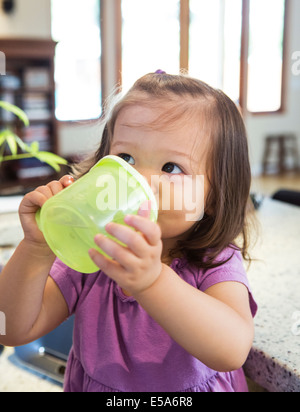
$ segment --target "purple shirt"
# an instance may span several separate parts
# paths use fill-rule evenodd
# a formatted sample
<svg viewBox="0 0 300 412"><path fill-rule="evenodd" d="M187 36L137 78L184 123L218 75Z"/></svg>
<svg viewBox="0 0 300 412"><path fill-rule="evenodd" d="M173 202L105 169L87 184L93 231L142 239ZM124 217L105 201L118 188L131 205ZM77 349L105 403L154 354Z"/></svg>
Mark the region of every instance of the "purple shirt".
<svg viewBox="0 0 300 412"><path fill-rule="evenodd" d="M66 392L232 392L247 391L247 387L242 369L228 373L221 373L210 369L183 349L162 329L132 297L125 296L119 286L101 271L90 275L81 274L67 267L61 261L56 260L51 270L50 274L60 289L67 303L70 314L76 313L75 319L73 343L67 366L64 388ZM183 280L202 291L220 282L235 281L243 284L249 289L249 303L254 317L257 307L250 291L240 252L228 248L218 258L224 260L233 255L229 261L218 268L207 270L200 270L190 266L185 259L175 259L170 266Z"/></svg>

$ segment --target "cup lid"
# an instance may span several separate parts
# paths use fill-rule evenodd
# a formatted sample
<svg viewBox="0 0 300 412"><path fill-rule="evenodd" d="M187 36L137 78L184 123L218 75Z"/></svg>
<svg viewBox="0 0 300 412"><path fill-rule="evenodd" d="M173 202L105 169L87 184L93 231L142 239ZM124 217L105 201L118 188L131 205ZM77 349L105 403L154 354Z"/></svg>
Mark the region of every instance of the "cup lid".
<svg viewBox="0 0 300 412"><path fill-rule="evenodd" d="M100 166L105 162L113 161L112 162L112 163L116 162L135 178L145 191L147 196L151 202L152 207L152 211L155 215L156 220L157 220L158 214L158 208L156 199L154 194L150 186L144 176L142 175L126 161L119 157L114 155L109 155L104 157L90 170L92 170Z"/></svg>

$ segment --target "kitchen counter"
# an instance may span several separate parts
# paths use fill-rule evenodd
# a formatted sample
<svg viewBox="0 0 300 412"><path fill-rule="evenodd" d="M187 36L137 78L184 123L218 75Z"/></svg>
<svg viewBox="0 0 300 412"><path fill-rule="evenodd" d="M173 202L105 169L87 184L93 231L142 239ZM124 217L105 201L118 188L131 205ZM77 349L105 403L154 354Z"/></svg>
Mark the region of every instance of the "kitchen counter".
<svg viewBox="0 0 300 412"><path fill-rule="evenodd" d="M261 224L259 239L252 253L254 258L259 259L252 264L248 272L249 280L252 287L253 293L259 307L258 313L255 319L255 338L252 350L244 368L247 376L262 387L271 392L300 392L300 208L265 198L262 208L258 211L258 217Z"/></svg>
<svg viewBox="0 0 300 412"><path fill-rule="evenodd" d="M62 385L55 382L40 373L34 372L23 366L15 355L13 348L5 348L4 351L0 357L0 392L63 392Z"/></svg>
<svg viewBox="0 0 300 412"><path fill-rule="evenodd" d="M300 392L300 208L288 205L268 199L265 199L257 214L261 226L258 241L252 252L252 256L256 259L248 270L249 278L253 293L259 307L258 313L255 319L256 334L253 347L244 368L247 376L257 384L271 392ZM11 360L12 350L6 348L4 352L0 357L0 391L6 391L10 390L21 391L26 387L33 390L61 391L61 388L37 377L31 376L38 380L31 381L27 370L20 368ZM5 244L8 237L7 230L9 219L15 233L16 239L20 236L18 218L16 214L10 214L8 219L8 215L0 215L0 244ZM0 248L0 263L4 264L13 251L13 247ZM40 380L48 387L41 386ZM5 234L2 227L6 228Z"/></svg>
<svg viewBox="0 0 300 412"><path fill-rule="evenodd" d="M0 392L63 392L62 385L37 372L32 371L22 364L14 352L14 348L4 348L4 350L0 356ZM1 270L1 266L5 265L13 253L18 243L22 240L23 235L19 221L18 214L16 212L10 213L0 214L0 272Z"/></svg>

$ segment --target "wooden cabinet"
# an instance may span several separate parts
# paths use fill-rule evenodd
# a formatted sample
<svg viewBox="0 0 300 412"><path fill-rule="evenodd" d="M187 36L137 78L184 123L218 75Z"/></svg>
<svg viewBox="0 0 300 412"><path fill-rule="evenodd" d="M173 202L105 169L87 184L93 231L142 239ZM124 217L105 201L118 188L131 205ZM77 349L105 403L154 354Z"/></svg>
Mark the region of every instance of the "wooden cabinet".
<svg viewBox="0 0 300 412"><path fill-rule="evenodd" d="M0 76L0 99L15 104L24 110L30 119L30 126L26 128L15 116L0 109L0 130L10 128L27 143L38 141L40 146L40 150L57 153L57 122L55 116L54 56L56 43L51 40L0 39L0 51L4 53L6 58L6 75ZM17 192L33 188L50 180L55 177L54 171L47 165L41 163L36 159L24 159L16 161L3 162L0 168L0 194Z"/></svg>

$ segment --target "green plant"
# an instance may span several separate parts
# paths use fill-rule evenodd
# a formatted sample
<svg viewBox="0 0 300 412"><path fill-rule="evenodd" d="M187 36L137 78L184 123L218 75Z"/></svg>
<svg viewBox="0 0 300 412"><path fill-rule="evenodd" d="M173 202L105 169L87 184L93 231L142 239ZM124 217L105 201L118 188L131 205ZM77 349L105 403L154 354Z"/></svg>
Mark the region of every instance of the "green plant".
<svg viewBox="0 0 300 412"><path fill-rule="evenodd" d="M7 128L0 132L0 167L3 162L14 160L29 158L36 158L42 162L46 163L56 171L60 171L60 165L66 165L67 161L58 155L44 151L39 151L39 142L35 141L29 145L24 143L21 138L16 135L11 129ZM0 108L1 108L14 114L24 123L25 127L29 127L29 120L25 112L16 106L4 101L0 101ZM8 147L10 154L5 153Z"/></svg>

